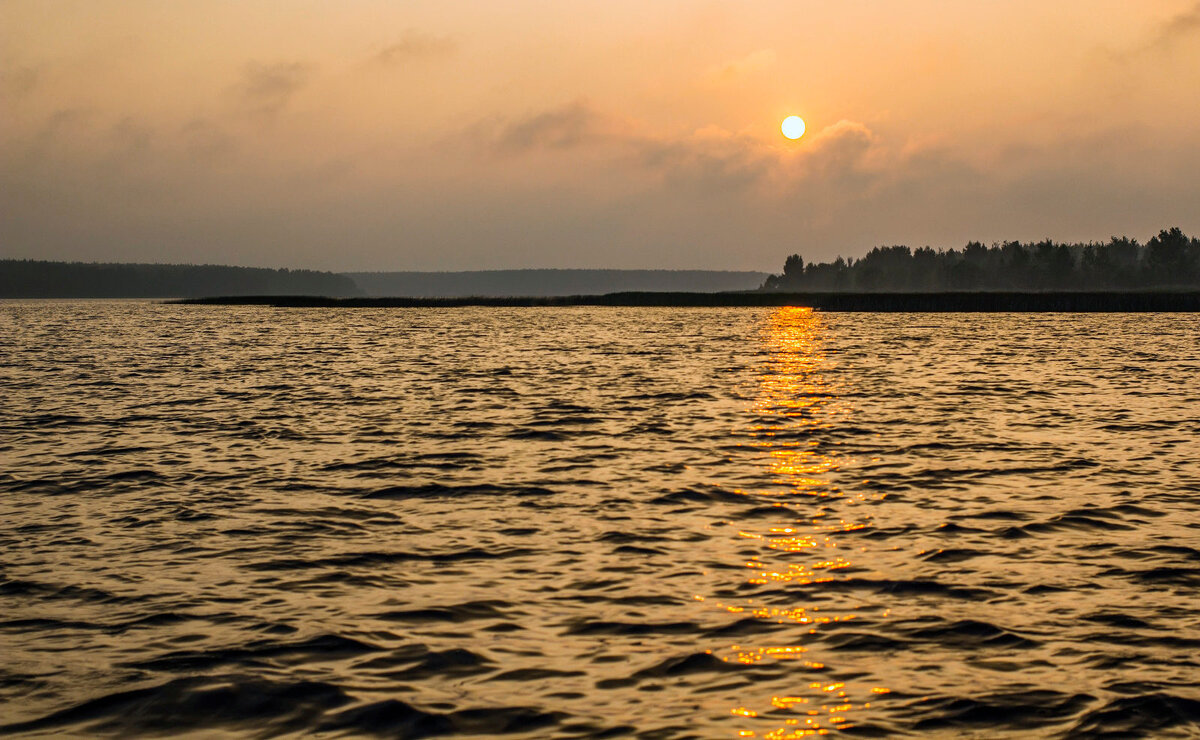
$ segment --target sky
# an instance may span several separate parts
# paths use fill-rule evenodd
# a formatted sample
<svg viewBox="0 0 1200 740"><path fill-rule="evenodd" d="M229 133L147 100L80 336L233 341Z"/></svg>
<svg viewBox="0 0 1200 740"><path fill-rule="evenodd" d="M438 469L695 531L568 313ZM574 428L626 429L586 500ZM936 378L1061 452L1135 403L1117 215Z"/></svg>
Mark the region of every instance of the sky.
<svg viewBox="0 0 1200 740"><path fill-rule="evenodd" d="M1124 234L1143 240L1169 225L1200 234L1200 4L1193 0L741 0L737 2L662 0L343 0L0 0L0 258L209 263L340 270L448 270L540 267L779 270L787 253L812 261L860 255L877 245L960 247L969 240L1101 240ZM783 138L778 125L788 114L804 117L808 132L796 142Z"/></svg>

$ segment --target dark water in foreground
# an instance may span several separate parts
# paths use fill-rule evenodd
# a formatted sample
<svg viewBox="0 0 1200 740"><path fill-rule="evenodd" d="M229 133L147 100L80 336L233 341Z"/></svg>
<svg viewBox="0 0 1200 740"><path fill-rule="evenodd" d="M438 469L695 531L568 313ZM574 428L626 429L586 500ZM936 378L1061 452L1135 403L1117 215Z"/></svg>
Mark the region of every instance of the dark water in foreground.
<svg viewBox="0 0 1200 740"><path fill-rule="evenodd" d="M312 734L420 737L459 733L535 737L801 737L811 734L991 736L1196 736L1200 730L1200 322L1195 315L825 315L793 309L432 309L290 310L70 302L0 304L0 732L38 734Z"/></svg>

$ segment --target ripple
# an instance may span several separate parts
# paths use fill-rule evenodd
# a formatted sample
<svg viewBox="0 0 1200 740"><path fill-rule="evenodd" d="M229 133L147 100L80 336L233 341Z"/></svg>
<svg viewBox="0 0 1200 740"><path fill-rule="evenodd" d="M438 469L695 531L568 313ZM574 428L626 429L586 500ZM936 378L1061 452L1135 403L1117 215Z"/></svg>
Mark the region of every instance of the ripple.
<svg viewBox="0 0 1200 740"><path fill-rule="evenodd" d="M239 675L180 678L154 687L109 694L31 721L0 726L1 734L75 729L95 733L130 735L165 734L184 728L191 730L217 729L248 730L278 734L307 727L324 712L347 704L351 700L341 689L327 683L311 681L273 681Z"/></svg>
<svg viewBox="0 0 1200 740"><path fill-rule="evenodd" d="M1194 442L1200 399L1183 379L1196 377L1200 327L1190 315L822 314L801 309L501 308L339 310L169 306L122 302L30 302L0 306L0 341L11 360L0 373L0 454L0 655L1 733L17 735L93 735L675 737L915 736L1113 737L1194 735L1200 646L1200 456Z"/></svg>

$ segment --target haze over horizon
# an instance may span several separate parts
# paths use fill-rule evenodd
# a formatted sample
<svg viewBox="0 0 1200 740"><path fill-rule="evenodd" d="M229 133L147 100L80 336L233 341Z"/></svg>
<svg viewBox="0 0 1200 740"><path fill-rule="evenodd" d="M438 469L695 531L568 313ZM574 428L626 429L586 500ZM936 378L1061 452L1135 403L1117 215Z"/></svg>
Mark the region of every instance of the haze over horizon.
<svg viewBox="0 0 1200 740"><path fill-rule="evenodd" d="M1143 240L1169 225L1200 233L1200 128L1200 5L1193 0L950 3L678 2L485 3L361 0L337 7L315 2L110 2L0 0L0 258L133 262L190 262L353 271L577 268L777 270L793 251L813 262L862 254L875 245L959 247L969 240L1103 240L1122 233ZM808 132L795 142L780 136L779 124L789 114L804 117Z"/></svg>

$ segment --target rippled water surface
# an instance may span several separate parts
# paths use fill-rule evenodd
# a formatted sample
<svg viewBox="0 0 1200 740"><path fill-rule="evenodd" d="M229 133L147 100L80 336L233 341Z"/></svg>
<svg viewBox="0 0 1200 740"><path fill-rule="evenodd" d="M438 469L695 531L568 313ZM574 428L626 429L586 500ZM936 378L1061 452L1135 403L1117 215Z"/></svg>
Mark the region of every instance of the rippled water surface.
<svg viewBox="0 0 1200 740"><path fill-rule="evenodd" d="M1200 727L1200 320L1194 315L829 315L797 309L297 309L188 307L126 302L0 303L0 732L27 734L310 734L418 737L465 734L537 737L790 738L816 734L994 736L1196 736Z"/></svg>

